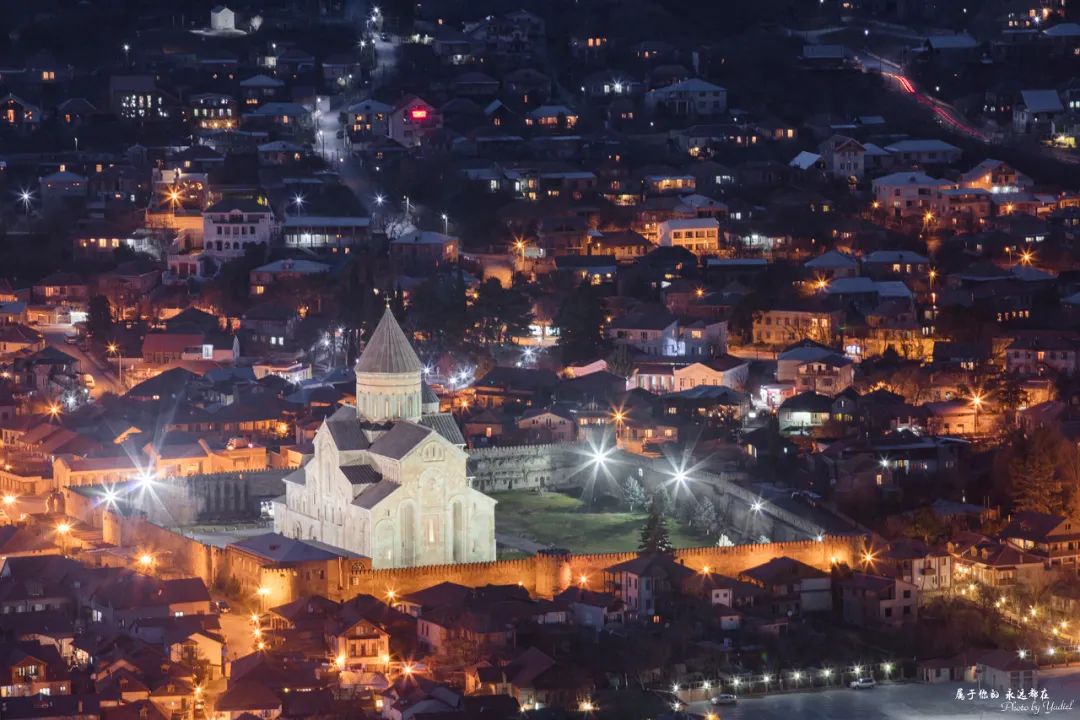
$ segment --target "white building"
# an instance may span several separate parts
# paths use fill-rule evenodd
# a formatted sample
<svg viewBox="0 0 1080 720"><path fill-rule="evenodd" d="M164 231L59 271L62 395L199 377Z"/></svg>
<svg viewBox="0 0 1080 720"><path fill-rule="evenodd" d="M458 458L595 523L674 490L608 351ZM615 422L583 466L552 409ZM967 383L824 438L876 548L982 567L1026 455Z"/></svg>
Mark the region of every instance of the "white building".
<svg viewBox="0 0 1080 720"><path fill-rule="evenodd" d="M645 94L645 105L650 111L666 113L679 116L706 116L719 115L727 109L727 93L726 89L698 78L692 78L664 87L655 89Z"/></svg>
<svg viewBox="0 0 1080 720"><path fill-rule="evenodd" d="M916 215L924 215L937 207L939 203L941 191L955 186L948 181L934 178L921 172L910 171L894 173L875 179L872 184L875 199L882 209L898 218Z"/></svg>
<svg viewBox="0 0 1080 720"><path fill-rule="evenodd" d="M660 245L670 247L682 247L698 255L704 255L715 254L719 248L719 222L714 218L693 218L691 219L672 219L661 222L658 227Z"/></svg>
<svg viewBox="0 0 1080 720"><path fill-rule="evenodd" d="M223 5L213 7L210 14L210 24L211 30L218 32L232 32L236 30L235 23L235 12Z"/></svg>
<svg viewBox="0 0 1080 720"><path fill-rule="evenodd" d="M252 200L226 198L205 209L203 213L203 241L205 254L220 261L226 261L244 256L245 248L253 244L268 246L274 233L275 229L272 211L269 207Z"/></svg>
<svg viewBox="0 0 1080 720"><path fill-rule="evenodd" d="M285 478L285 497L274 502L275 531L299 539L315 540L370 557L374 568L400 567L495 560L494 500L469 486L463 437L451 415L438 413L437 403L425 403L421 364L391 312L387 310L355 366L357 407L344 406L323 422L314 439L314 458Z"/></svg>

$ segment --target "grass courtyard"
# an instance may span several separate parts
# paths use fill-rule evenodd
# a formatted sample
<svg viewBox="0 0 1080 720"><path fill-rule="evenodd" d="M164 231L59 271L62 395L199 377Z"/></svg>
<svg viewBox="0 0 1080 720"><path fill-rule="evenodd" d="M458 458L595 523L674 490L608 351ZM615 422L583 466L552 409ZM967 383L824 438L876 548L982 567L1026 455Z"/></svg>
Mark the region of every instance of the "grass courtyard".
<svg viewBox="0 0 1080 720"><path fill-rule="evenodd" d="M640 533L646 517L646 512L582 511L582 500L557 492L551 492L541 495L528 491L510 491L491 494L498 502L496 509L496 532L500 535L512 535L540 544L569 549L576 553L614 552L637 550ZM668 527L671 543L677 547L690 547L711 544L709 541L670 517Z"/></svg>

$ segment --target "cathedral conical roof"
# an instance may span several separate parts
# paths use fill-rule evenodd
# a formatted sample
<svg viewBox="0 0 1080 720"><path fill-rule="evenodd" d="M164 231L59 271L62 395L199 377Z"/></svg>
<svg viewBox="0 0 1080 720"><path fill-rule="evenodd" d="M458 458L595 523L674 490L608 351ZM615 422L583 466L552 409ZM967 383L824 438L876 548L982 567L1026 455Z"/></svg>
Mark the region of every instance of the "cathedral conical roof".
<svg viewBox="0 0 1080 720"><path fill-rule="evenodd" d="M423 366L397 321L388 307L359 358L355 368L357 372L372 373L398 374L421 371Z"/></svg>

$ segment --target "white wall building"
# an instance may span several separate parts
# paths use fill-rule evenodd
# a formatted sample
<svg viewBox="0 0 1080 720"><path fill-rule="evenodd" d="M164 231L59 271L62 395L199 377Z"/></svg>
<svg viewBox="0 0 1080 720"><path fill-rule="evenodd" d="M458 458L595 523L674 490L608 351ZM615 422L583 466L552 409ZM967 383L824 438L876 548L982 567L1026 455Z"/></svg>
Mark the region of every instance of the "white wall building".
<svg viewBox="0 0 1080 720"><path fill-rule="evenodd" d="M275 225L271 209L252 200L227 198L203 210L203 241L205 254L219 261L226 261L243 256L247 246L254 244L268 246L275 231Z"/></svg>

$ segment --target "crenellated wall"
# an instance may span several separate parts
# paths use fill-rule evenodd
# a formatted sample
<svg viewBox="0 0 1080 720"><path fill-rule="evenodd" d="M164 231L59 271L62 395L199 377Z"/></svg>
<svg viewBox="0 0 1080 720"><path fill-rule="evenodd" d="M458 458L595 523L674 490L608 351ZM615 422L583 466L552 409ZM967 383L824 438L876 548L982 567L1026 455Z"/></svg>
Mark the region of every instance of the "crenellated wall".
<svg viewBox="0 0 1080 720"><path fill-rule="evenodd" d="M572 584L581 584L590 589L603 590L603 569L636 557L634 552L575 555L563 550L549 550L529 557L500 561L373 570L360 563L347 563L341 557L326 561L327 595L338 600L364 593L384 598L389 591L402 595L445 582L477 587L489 584L519 584L536 595L551 597ZM854 565L865 544L864 535L826 536L820 541L813 540L679 549L673 552L676 560L697 571L706 569L731 576L776 557L788 556L827 571L833 562ZM115 543L159 553L167 551L174 566L211 584L220 571L228 572L235 550L217 548L153 524L142 518L106 512L106 521ZM275 603L289 602L295 597L274 597ZM318 569L308 562L306 569Z"/></svg>

